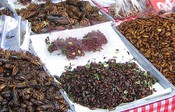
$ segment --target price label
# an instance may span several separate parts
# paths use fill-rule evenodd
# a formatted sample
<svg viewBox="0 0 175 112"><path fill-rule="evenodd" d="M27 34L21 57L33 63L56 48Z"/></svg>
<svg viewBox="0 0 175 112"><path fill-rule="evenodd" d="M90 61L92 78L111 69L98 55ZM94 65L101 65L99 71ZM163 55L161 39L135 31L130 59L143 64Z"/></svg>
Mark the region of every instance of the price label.
<svg viewBox="0 0 175 112"><path fill-rule="evenodd" d="M161 10L170 11L172 10L173 6L175 6L175 0L150 0L151 3L154 9L157 11Z"/></svg>

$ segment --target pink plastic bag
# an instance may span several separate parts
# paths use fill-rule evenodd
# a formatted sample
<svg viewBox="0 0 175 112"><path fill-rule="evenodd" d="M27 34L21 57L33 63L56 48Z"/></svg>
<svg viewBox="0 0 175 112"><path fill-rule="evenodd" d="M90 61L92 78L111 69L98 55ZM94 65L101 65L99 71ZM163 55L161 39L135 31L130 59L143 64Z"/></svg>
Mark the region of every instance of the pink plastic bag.
<svg viewBox="0 0 175 112"><path fill-rule="evenodd" d="M154 8L157 12L161 12L159 11L164 12L172 12L170 11L175 10L175 0L150 0L151 3Z"/></svg>

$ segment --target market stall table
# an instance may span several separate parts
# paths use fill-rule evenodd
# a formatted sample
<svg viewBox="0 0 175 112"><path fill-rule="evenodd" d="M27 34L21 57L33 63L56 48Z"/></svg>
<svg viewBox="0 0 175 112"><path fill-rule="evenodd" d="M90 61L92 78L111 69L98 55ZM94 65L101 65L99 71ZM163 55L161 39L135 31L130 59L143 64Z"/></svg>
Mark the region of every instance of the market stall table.
<svg viewBox="0 0 175 112"><path fill-rule="evenodd" d="M161 99L158 99L158 98L152 102L148 103L150 104L145 103L144 105L144 103L138 106L139 105L132 105L134 106L130 109L125 108L123 111L130 112L158 112L156 111L161 112L163 111L168 112L166 111L170 112L174 112L175 110L175 94L174 94L175 92L172 92L174 93L170 95L173 97L164 97L163 94ZM98 5L102 10L108 13L108 7L102 7ZM118 24L119 24L124 20L120 21L116 20L115 22ZM128 18L131 19L133 18ZM145 101L146 103L146 100Z"/></svg>

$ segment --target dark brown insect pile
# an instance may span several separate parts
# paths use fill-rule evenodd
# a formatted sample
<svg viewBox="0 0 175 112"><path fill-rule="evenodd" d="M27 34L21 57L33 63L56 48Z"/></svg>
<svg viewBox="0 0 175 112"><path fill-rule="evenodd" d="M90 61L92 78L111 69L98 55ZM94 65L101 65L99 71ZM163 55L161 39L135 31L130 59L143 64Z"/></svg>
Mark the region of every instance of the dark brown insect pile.
<svg viewBox="0 0 175 112"><path fill-rule="evenodd" d="M35 112L39 111L50 112L57 112L55 111L63 112L67 112L68 108L68 105L59 91L60 89L60 85L56 82L55 82L54 78L50 76L44 71L43 67L44 66L40 63L38 58L29 53L25 53L12 51L5 51L1 49L0 50L0 111L3 112Z"/></svg>
<svg viewBox="0 0 175 112"><path fill-rule="evenodd" d="M45 4L30 4L27 8L19 10L17 10L18 14L24 18L29 20L32 24L32 31L34 31L36 33L48 32L54 30L62 30L75 28L79 27L88 26L103 22L107 21L107 19L103 16L98 13L99 11L99 9L97 7L91 6L89 2L87 1L72 0L68 0L63 2L57 3L46 2Z"/></svg>
<svg viewBox="0 0 175 112"><path fill-rule="evenodd" d="M175 19L170 18L171 15L166 16L169 18L163 17L161 17L157 15L149 15L148 17L144 18L137 18L137 19L126 22L125 22L118 27L119 31L139 50L161 73L172 83L175 85Z"/></svg>
<svg viewBox="0 0 175 112"><path fill-rule="evenodd" d="M7 8L3 8L5 9L0 10L0 15L4 15L11 16L14 14Z"/></svg>
<svg viewBox="0 0 175 112"><path fill-rule="evenodd" d="M156 82L156 80L153 76L148 73L141 71L135 63L116 63L116 61L112 59L106 62L102 63L100 62L98 63L92 62L84 66L79 66L76 68L72 70L67 70L63 73L62 74L60 78L60 82L61 82L64 90L65 90L72 101L88 107L92 109L99 108L108 109L112 109L116 107L118 105L122 103L131 102L135 100L143 98L153 93L153 89L151 89L152 85Z"/></svg>
<svg viewBox="0 0 175 112"><path fill-rule="evenodd" d="M86 35L82 38L84 39L78 39L70 37L65 39L66 40L62 39L59 38L52 42L48 48L48 51L52 53L52 52L57 50L61 50L64 55L69 59L75 59L77 55L78 56L83 56L85 55L85 51L94 51L92 52L100 51L102 49L102 45L106 44L107 42L107 40L104 34L99 31L92 31L90 32Z"/></svg>

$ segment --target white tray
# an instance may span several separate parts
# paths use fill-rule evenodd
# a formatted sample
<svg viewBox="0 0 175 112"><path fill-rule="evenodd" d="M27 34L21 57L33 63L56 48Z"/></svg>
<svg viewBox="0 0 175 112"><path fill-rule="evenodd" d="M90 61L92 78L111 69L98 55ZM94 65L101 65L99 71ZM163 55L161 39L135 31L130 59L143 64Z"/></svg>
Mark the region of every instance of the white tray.
<svg viewBox="0 0 175 112"><path fill-rule="evenodd" d="M119 36L113 29L110 22L105 22L107 23L103 23L84 28L78 29L67 30L63 31L44 34L34 35L31 36L32 45L31 45L33 50L39 57L46 67L51 74L51 75L55 75L60 76L63 71L64 73L64 67L66 66L70 66L70 62L73 67L75 67L79 65L85 65L89 60L98 62L101 61L105 61L112 58L115 58L117 62L124 62L131 61L137 63L141 69L143 70L143 69L137 62L137 61L133 60L134 57L133 57L130 52L128 55L128 50L121 40ZM91 30L98 30L100 31L107 37L108 43L102 47L103 49L99 52L86 52L84 57L77 57L77 58L73 60L69 60L63 55L58 55L54 53L49 53L47 49L48 46L46 45L45 40L49 35L50 41L52 41L58 38L58 37L62 38L66 38L71 37L81 38L89 32L93 31ZM123 111L124 110L138 106L139 106L165 98L170 97L170 92L171 94L172 90L170 86L164 87L163 86L159 84L159 82L164 80L161 80L153 86L158 91L143 99L139 100L129 103L120 105L116 107L116 108L113 112ZM105 110L101 109L91 110L88 108L75 103L73 103L77 112L88 112L107 112L110 110ZM116 52L116 50L117 49L120 51ZM103 58L106 57L105 59Z"/></svg>

